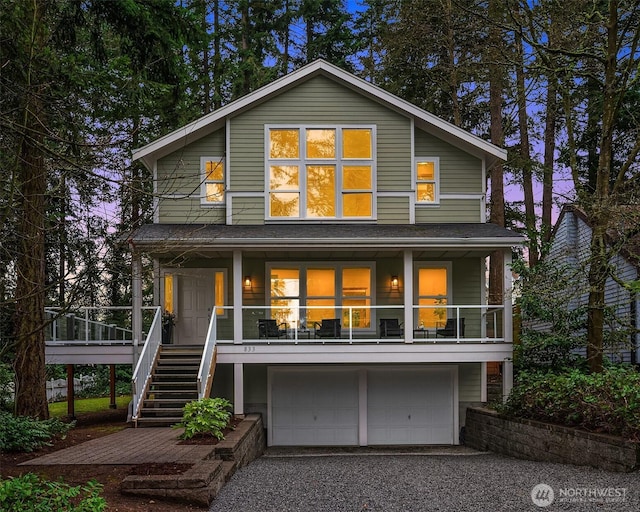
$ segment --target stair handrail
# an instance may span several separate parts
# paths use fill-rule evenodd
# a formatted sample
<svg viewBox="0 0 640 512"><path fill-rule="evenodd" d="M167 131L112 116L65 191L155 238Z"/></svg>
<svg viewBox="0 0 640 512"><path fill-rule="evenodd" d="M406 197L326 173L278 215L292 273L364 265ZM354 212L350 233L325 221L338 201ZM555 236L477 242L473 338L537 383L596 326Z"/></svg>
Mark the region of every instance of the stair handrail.
<svg viewBox="0 0 640 512"><path fill-rule="evenodd" d="M162 338L162 323L161 319L162 313L161 307L157 306L150 329L139 357L132 377L132 421L136 422L139 416L146 390L151 379L151 372L161 344Z"/></svg>
<svg viewBox="0 0 640 512"><path fill-rule="evenodd" d="M213 308L205 342L197 379L198 399L205 398L210 389L213 372L213 366L216 354L216 349L217 317L215 308Z"/></svg>

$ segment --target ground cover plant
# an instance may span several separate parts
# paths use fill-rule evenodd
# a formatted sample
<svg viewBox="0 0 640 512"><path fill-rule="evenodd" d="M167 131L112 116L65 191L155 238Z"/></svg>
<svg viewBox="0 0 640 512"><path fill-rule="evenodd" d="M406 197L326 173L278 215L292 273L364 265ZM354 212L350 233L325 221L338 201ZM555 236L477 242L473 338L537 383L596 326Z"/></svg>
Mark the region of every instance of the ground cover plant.
<svg viewBox="0 0 640 512"><path fill-rule="evenodd" d="M106 509L106 501L100 495L102 488L100 484L92 480L83 485L73 486L66 484L62 481L50 481L42 478L32 473L28 473L21 476L0 481L0 510L8 512L100 512Z"/></svg>
<svg viewBox="0 0 640 512"><path fill-rule="evenodd" d="M66 423L56 418L52 418L47 420L38 420L27 417L17 416L5 411L0 411L0 451L5 452L19 451L24 452L31 452L43 446L47 446L55 436L64 436L74 426L74 422Z"/></svg>
<svg viewBox="0 0 640 512"><path fill-rule="evenodd" d="M621 436L633 441L640 441L640 373L628 365L610 366L598 373L589 373L576 368L556 373L535 371L521 373L518 377L518 383L513 389L505 405L497 408L508 415L532 419L576 427L587 430Z"/></svg>

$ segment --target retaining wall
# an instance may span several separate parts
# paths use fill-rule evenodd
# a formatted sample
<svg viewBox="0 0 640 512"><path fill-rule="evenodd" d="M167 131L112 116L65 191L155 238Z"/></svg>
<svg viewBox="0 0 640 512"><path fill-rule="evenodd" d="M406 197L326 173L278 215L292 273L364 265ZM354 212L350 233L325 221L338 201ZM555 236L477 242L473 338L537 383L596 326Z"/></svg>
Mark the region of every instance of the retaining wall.
<svg viewBox="0 0 640 512"><path fill-rule="evenodd" d="M572 428L525 419L508 418L492 410L481 408L469 408L466 415L465 436L465 445L480 450L487 450L523 459L589 466L616 472L628 472L640 469L640 443L632 442L619 437L587 432Z"/></svg>

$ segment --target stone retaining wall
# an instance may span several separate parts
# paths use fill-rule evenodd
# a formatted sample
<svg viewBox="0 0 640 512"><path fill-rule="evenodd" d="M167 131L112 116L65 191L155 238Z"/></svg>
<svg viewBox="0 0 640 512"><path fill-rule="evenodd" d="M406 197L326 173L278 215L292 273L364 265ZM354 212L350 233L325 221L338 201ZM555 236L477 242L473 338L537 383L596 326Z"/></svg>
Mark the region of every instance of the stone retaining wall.
<svg viewBox="0 0 640 512"><path fill-rule="evenodd" d="M201 460L194 461L194 465L184 473L176 475L132 475L125 478L120 487L122 493L126 494L174 500L207 507L236 470L262 455L266 445L261 415L250 414L222 441L212 447L208 456Z"/></svg>
<svg viewBox="0 0 640 512"><path fill-rule="evenodd" d="M628 472L640 469L640 444L628 441L618 437L581 431L576 429L532 420L508 418L492 410L481 408L469 408L466 415L465 444L470 447L481 450L487 450L523 459L591 466L609 471Z"/></svg>

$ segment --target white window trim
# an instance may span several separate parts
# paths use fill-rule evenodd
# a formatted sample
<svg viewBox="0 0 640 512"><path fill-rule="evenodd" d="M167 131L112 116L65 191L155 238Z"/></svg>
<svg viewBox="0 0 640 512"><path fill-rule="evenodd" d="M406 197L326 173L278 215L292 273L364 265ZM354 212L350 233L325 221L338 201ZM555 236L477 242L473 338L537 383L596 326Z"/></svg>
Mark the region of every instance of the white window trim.
<svg viewBox="0 0 640 512"><path fill-rule="evenodd" d="M305 309L308 296L306 286L306 272L308 268L327 268L335 270L336 287L335 306L337 308L342 306L343 295L342 270L348 268L358 268L365 267L370 269L371 315L371 326L368 328L354 328L361 332L376 332L376 265L375 261L364 261L352 262L342 261L320 262L294 261L283 261L281 262L267 262L265 266L265 304L271 306L271 290L270 281L271 269L275 267L297 269L300 273L299 293L298 298L301 310ZM311 296L314 298L321 296Z"/></svg>
<svg viewBox="0 0 640 512"><path fill-rule="evenodd" d="M225 207L226 200L227 180L227 171L226 158L222 156L200 156L200 187L201 191L200 196L200 202L202 207L211 207L216 208ZM207 180L205 168L206 162L210 161L219 162L223 164L224 169L223 180ZM223 193L223 200L220 202L211 202L206 200L206 187L207 183L222 183L224 192Z"/></svg>
<svg viewBox="0 0 640 512"><path fill-rule="evenodd" d="M376 198L377 184L377 138L376 125L360 125L338 124L327 125L305 124L265 124L264 135L265 177L265 221L286 221L323 222L328 220L351 221L355 222L376 220L377 216L377 202ZM335 207L337 212L343 212L343 195L367 192L363 190L356 190L342 191L343 165L371 165L371 195L372 199L371 216L363 217L350 217L339 215L332 217L308 217L304 216L306 212L306 165L335 165L336 169L335 179L336 185ZM300 217L271 217L270 212L270 165L298 165L299 179L298 188ZM310 129L331 129L336 131L336 156L332 159L325 159L319 158L307 159L304 131ZM282 129L299 130L299 157L295 159L269 159L269 152L270 142L269 135L271 129ZM372 155L371 159L358 159L344 158L341 153L343 129L367 129L371 131Z"/></svg>
<svg viewBox="0 0 640 512"><path fill-rule="evenodd" d="M431 206L440 204L440 157L424 156L426 157L417 156L414 157L412 174L413 188L416 206ZM431 181L417 180L417 164L420 162L434 162L434 201L429 202L425 201L417 201L417 183L431 183Z"/></svg>
<svg viewBox="0 0 640 512"><path fill-rule="evenodd" d="M433 297L431 296L421 296L419 293L419 269L424 268L446 268L447 272L447 293L446 297L447 301L447 306L453 306L453 280L452 261L416 261L414 264L414 295L413 300L416 305L418 304L420 297Z"/></svg>

